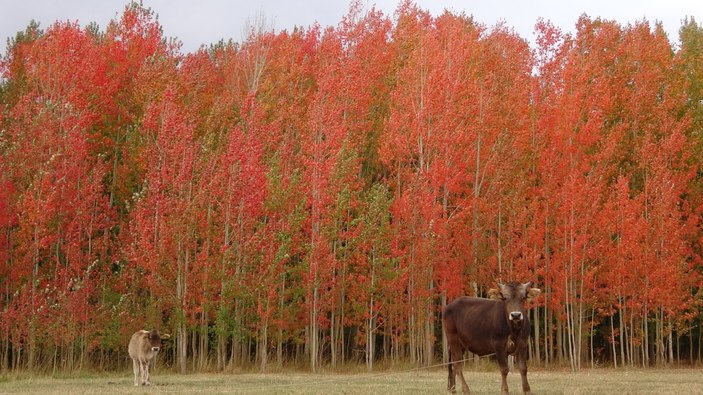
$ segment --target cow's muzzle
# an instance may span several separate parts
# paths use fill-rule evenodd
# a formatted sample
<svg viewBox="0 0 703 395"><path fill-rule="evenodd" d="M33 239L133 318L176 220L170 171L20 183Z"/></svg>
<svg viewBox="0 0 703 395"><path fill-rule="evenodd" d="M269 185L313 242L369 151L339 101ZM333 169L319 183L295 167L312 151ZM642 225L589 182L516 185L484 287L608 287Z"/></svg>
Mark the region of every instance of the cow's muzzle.
<svg viewBox="0 0 703 395"><path fill-rule="evenodd" d="M155 352L158 352L160 349L160 347L152 347L151 350Z"/></svg>
<svg viewBox="0 0 703 395"><path fill-rule="evenodd" d="M509 317L511 321L516 322L521 322L523 319L523 314L520 312L511 312Z"/></svg>

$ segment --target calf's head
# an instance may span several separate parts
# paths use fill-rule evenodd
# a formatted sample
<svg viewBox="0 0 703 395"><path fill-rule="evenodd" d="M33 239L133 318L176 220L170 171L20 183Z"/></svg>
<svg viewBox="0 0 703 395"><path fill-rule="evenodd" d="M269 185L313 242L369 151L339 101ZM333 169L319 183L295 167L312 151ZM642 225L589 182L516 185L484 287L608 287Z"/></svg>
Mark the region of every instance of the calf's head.
<svg viewBox="0 0 703 395"><path fill-rule="evenodd" d="M523 284L512 282L507 284L498 284L498 289L490 289L488 292L489 297L492 299L502 300L508 322L515 329L521 328L526 316L526 312L525 303L530 300L538 296L542 291L537 288L533 288L531 281Z"/></svg>
<svg viewBox="0 0 703 395"><path fill-rule="evenodd" d="M148 333L147 340L147 346L150 351L158 352L160 350L161 346L161 340L162 338L158 330L152 330Z"/></svg>

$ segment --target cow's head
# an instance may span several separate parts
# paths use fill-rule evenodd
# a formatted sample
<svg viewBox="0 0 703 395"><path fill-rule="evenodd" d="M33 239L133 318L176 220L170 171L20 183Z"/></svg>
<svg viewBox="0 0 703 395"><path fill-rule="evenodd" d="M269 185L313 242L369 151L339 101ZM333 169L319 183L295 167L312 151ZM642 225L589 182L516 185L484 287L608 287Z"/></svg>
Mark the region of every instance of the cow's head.
<svg viewBox="0 0 703 395"><path fill-rule="evenodd" d="M525 302L537 297L542 291L537 288L532 288L532 283L528 282L523 284L512 282L508 284L498 284L498 289L491 289L487 292L491 299L503 300L505 311L508 321L514 329L520 329L526 316Z"/></svg>
<svg viewBox="0 0 703 395"><path fill-rule="evenodd" d="M161 340L162 338L158 330L151 330L148 334L147 338L147 342L149 350L156 352L160 351L161 345Z"/></svg>

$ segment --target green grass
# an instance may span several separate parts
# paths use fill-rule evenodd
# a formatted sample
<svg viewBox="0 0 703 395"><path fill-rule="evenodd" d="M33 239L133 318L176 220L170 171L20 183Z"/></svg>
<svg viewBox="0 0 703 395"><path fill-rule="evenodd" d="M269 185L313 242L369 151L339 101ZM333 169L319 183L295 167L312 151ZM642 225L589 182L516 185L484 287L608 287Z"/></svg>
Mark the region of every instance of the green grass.
<svg viewBox="0 0 703 395"><path fill-rule="evenodd" d="M98 374L59 378L23 376L5 376L0 379L0 394L159 394L163 393L174 394L349 394L357 395L372 394L446 394L446 369L367 373L341 374L337 373L309 374L299 372L262 374L247 373L237 374L196 374L180 375L158 370L152 375L152 387L133 387L131 372L122 374ZM598 369L579 372L534 370L528 373L533 394L703 394L703 371L699 369L641 370L626 370ZM465 368L465 376L473 394L500 394L500 376L498 372L471 371ZM518 372L511 372L507 378L512 394L521 394L520 377Z"/></svg>

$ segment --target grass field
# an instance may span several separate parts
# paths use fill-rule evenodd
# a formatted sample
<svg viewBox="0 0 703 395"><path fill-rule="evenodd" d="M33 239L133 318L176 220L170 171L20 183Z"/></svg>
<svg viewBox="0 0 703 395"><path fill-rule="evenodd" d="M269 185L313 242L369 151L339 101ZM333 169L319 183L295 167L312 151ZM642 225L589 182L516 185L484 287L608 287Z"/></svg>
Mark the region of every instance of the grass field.
<svg viewBox="0 0 703 395"><path fill-rule="evenodd" d="M355 395L376 394L446 394L446 370L434 369L413 371L346 374L330 373L326 374L284 373L260 374L200 374L178 375L168 372L156 371L152 377L153 386L149 387L133 387L132 374L109 374L64 378L8 376L0 377L0 394L162 394L351 394ZM599 369L574 373L567 371L530 371L529 377L533 394L703 394L703 370L696 369L646 370L623 370ZM500 376L498 372L473 372L466 369L465 375L473 394L500 394ZM520 377L518 372L511 372L508 378L512 394L521 394Z"/></svg>

